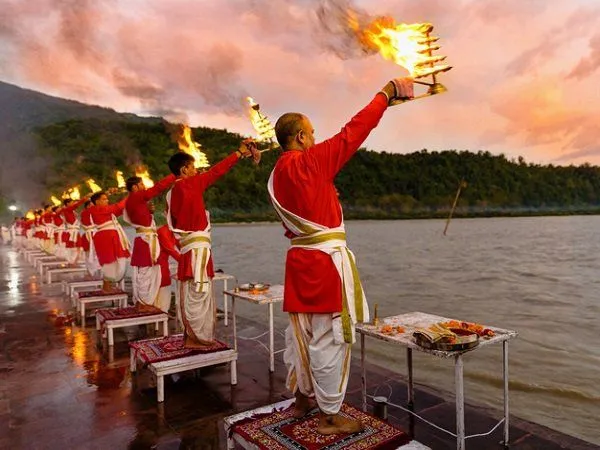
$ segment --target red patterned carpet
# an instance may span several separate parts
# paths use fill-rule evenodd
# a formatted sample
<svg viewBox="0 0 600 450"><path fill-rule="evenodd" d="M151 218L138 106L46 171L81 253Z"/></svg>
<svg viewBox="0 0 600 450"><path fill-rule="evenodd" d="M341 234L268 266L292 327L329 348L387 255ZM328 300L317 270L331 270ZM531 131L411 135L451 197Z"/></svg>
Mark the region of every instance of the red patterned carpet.
<svg viewBox="0 0 600 450"><path fill-rule="evenodd" d="M159 314L166 314L158 308L154 308L154 310L150 310L150 309L143 311L138 310L134 305L130 307L120 308L112 308L97 310L96 313L100 318L100 322L102 323L107 320L130 319L128 318L142 317L154 315Z"/></svg>
<svg viewBox="0 0 600 450"><path fill-rule="evenodd" d="M364 431L354 434L322 435L317 433L318 417L317 410L301 419L293 419L292 414L292 408L263 415L238 422L232 427L232 431L263 450L285 450L289 449L300 450L358 450L367 449L388 450L395 449L410 442L409 436L401 430L375 417L365 413L347 404L343 404L340 413L347 417L360 420L365 426Z"/></svg>
<svg viewBox="0 0 600 450"><path fill-rule="evenodd" d="M214 341L214 344L203 349L188 349L184 348L184 339L183 334L179 334L157 339L150 339L132 342L128 345L137 352L136 356L140 356L145 363L152 363L164 361L200 354L212 353L229 349L228 345L220 341Z"/></svg>
<svg viewBox="0 0 600 450"><path fill-rule="evenodd" d="M82 292L78 294L79 298L85 298L101 296L105 296L120 295L125 294L127 293L121 290L117 290L109 292L106 292L102 290L96 290L94 291L90 291Z"/></svg>

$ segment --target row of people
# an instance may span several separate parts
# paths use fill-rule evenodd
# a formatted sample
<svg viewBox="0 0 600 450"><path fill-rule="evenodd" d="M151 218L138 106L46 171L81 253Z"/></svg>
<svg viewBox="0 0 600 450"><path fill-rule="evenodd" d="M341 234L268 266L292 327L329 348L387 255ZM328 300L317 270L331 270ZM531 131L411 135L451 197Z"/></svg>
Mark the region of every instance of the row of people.
<svg viewBox="0 0 600 450"><path fill-rule="evenodd" d="M287 113L280 117L275 126L277 139L283 151L268 181L270 199L282 222L292 247L287 252L283 309L289 314L284 360L288 369L287 386L295 395L294 415L301 418L317 405L320 411L318 432L324 434L359 432L363 424L339 415L349 376L351 346L355 339L354 324L369 320L368 307L353 253L347 248L342 209L334 184L336 175L357 151L392 102L413 97L412 79L395 79L386 84L380 92L333 137L315 145L314 129L309 119L300 113ZM138 302L151 303L156 291L157 268L156 263L160 250L156 243L157 229L147 203L151 198L170 188L166 196L168 228L177 237L180 253L177 274L180 304L185 332L185 344L189 347L202 347L214 339L215 309L211 286L213 274L209 217L204 205L203 192L236 164L241 157L260 157L253 142L243 141L237 151L204 173L197 173L192 156L179 152L167 162L172 175L161 180L154 188L146 190L139 179L128 179L129 196L110 206L104 193L93 195L89 214L92 220L87 223L82 212L83 226L96 226L93 242L106 282L116 281L122 275L129 251L116 217L125 211L127 221L135 227L136 235L131 263L134 268L134 296ZM52 222L51 216L44 216L44 224Z"/></svg>

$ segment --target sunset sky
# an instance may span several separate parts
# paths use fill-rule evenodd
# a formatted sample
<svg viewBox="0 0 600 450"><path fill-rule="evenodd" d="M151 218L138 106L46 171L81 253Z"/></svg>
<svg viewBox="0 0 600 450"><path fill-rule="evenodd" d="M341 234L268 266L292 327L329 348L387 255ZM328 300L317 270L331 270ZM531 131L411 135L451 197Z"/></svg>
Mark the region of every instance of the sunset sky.
<svg viewBox="0 0 600 450"><path fill-rule="evenodd" d="M340 36L324 30L315 11L324 2L305 0L0 0L0 80L49 94L140 114L164 114L169 119L253 134L242 103L245 96L252 95L272 119L289 110L307 114L315 124L317 141L331 136L391 78L407 73L401 68L377 55L365 56L340 49ZM589 162L600 165L600 1L594 0L394 0L360 1L324 1L331 12L335 6L353 5L369 15L390 15L400 23L431 22L453 69L440 78L449 90L446 94L391 108L365 144L369 149L401 153L424 149L487 150L513 157L523 155L528 162L562 164Z"/></svg>

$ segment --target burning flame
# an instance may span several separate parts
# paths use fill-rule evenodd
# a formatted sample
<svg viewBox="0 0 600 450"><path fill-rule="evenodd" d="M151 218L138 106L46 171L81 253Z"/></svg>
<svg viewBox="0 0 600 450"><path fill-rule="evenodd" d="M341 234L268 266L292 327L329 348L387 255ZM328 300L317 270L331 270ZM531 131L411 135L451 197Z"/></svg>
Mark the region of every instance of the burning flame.
<svg viewBox="0 0 600 450"><path fill-rule="evenodd" d="M349 25L356 35L363 48L368 51L377 51L386 59L390 60L407 69L412 77L419 78L450 70L452 66L436 64L445 60L445 56L434 56L432 52L441 48L434 44L438 41L437 37L429 36L434 27L428 23L406 24L397 24L393 19L388 17L378 18L374 20L364 28L361 27L356 16L350 13L349 18Z"/></svg>
<svg viewBox="0 0 600 450"><path fill-rule="evenodd" d="M56 196L52 195L50 199L54 206L60 206L62 204L61 200L59 200Z"/></svg>
<svg viewBox="0 0 600 450"><path fill-rule="evenodd" d="M126 183L122 171L116 171L115 174L118 188L124 188L126 187Z"/></svg>
<svg viewBox="0 0 600 450"><path fill-rule="evenodd" d="M69 189L69 194L71 199L75 201L76 201L80 200L81 196L78 186L73 188Z"/></svg>
<svg viewBox="0 0 600 450"><path fill-rule="evenodd" d="M143 183L146 188L150 188L154 186L154 182L153 181L150 177L147 168L139 166L136 170L136 176L141 178Z"/></svg>
<svg viewBox="0 0 600 450"><path fill-rule="evenodd" d="M29 210L31 211L28 211L25 217L27 218L25 219L31 220L35 219L35 215L33 211Z"/></svg>
<svg viewBox="0 0 600 450"><path fill-rule="evenodd" d="M247 97L249 107L248 111L251 122L257 134L257 141L262 142L273 142L275 138L275 131L273 126L268 118L260 112L259 106L252 97Z"/></svg>
<svg viewBox="0 0 600 450"><path fill-rule="evenodd" d="M181 130L180 135L177 136L177 142L180 150L193 156L195 160L195 164L194 164L196 168L204 168L211 167L206 156L200 149L200 144L192 140L192 136L190 127L185 124L180 124Z"/></svg>
<svg viewBox="0 0 600 450"><path fill-rule="evenodd" d="M94 180L91 178L87 180L86 181L86 182L91 191L94 193L102 191L102 188L96 184Z"/></svg>

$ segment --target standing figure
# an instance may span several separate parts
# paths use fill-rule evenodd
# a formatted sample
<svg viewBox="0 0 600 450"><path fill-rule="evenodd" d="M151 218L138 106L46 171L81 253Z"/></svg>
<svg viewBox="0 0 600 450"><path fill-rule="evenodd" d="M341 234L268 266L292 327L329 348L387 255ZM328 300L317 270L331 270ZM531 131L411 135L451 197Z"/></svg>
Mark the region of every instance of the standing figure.
<svg viewBox="0 0 600 450"><path fill-rule="evenodd" d="M131 259L133 292L133 299L137 308L142 310L147 306L155 305L161 284L161 270L158 260L161 250L158 238L156 225L153 214L150 209L148 202L170 187L175 182L176 176L172 174L159 181L152 187L147 190L141 177L130 177L126 182L126 186L129 193L125 205L124 220L133 226L136 232Z"/></svg>
<svg viewBox="0 0 600 450"><path fill-rule="evenodd" d="M194 166L195 158L186 153L180 152L172 156L168 163L171 172L177 176L177 181L167 195L167 219L170 229L175 233L179 240L182 254L178 265L179 299L184 331L186 348L201 348L211 344L214 340L214 333L216 318L216 309L211 287L214 274L211 251L210 219L205 207L203 196L204 191L224 175L242 158L253 157L258 163L259 155L253 142L245 141L240 144L239 149L205 172L198 173Z"/></svg>
<svg viewBox="0 0 600 450"><path fill-rule="evenodd" d="M117 218L123 213L127 196L115 204L109 204L107 193L101 191L92 195L91 199L92 205L89 209L92 222L96 225L96 230L93 236L93 245L101 268L104 281L102 289L106 292L112 291L115 283L121 282L125 275L128 261L130 256L129 243L124 231ZM108 193L113 193L110 189Z"/></svg>
<svg viewBox="0 0 600 450"><path fill-rule="evenodd" d="M318 432L322 434L353 433L362 430L362 423L348 419L338 414L344 399L349 375L351 346L355 339L354 324L369 320L368 306L359 277L353 253L347 248L342 209L334 184L335 177L377 125L391 99L413 97L412 79L397 79L388 83L365 108L352 118L337 135L319 144L315 144L314 129L308 118L300 113L287 113L279 118L275 127L277 139L283 150L269 179L268 188L272 203L285 228L285 235L292 241L286 260L283 310L289 313L289 325L286 331L286 348L284 360L288 368L287 386L296 396L294 415L301 418L317 404L320 410Z"/></svg>

